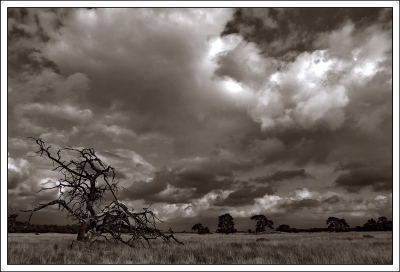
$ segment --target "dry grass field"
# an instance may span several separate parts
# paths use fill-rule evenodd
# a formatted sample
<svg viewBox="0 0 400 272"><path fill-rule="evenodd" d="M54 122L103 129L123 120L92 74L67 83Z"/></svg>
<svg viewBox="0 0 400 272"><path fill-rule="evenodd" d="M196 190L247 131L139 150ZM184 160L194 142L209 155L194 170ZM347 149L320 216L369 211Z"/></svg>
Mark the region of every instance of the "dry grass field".
<svg viewBox="0 0 400 272"><path fill-rule="evenodd" d="M190 234L176 234L176 237L185 242L184 246L174 243L168 244L158 241L153 241L151 249L146 249L138 245L135 249L121 244L109 244L97 243L89 250L78 244L71 249L71 243L77 235L51 233L38 235L17 233L9 234L8 239L8 264L359 264L392 264L392 232L374 232L320 233L279 233L257 235L239 234L230 235L216 234L204 235ZM371 235L375 238L364 238L363 235Z"/></svg>

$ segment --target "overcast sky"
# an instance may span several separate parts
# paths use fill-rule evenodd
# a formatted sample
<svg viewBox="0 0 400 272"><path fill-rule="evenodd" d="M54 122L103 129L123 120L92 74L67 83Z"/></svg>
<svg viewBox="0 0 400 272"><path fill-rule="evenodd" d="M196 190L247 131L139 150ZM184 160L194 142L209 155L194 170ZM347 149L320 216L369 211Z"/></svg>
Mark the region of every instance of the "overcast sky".
<svg viewBox="0 0 400 272"><path fill-rule="evenodd" d="M189 231L194 224L199 222L215 231L219 215L229 212L233 217L239 230L255 229L250 216L261 213L274 222L274 228L284 223L297 228L324 227L326 219L331 216L343 218L353 227L364 224L368 219L385 216L392 220L392 9L371 8L199 9L170 9L8 9L8 205L15 210L28 208L57 198L57 191L36 194L43 182L54 183L60 176L51 171L51 161L30 157L37 148L29 136L39 138L52 146L53 151L65 146L92 147L105 162L116 168L118 181L130 191L119 191L119 199L139 211L153 202L152 208L164 222L159 228ZM66 223L65 214L53 208L33 215L33 223ZM19 220L27 220L28 214L20 214Z"/></svg>

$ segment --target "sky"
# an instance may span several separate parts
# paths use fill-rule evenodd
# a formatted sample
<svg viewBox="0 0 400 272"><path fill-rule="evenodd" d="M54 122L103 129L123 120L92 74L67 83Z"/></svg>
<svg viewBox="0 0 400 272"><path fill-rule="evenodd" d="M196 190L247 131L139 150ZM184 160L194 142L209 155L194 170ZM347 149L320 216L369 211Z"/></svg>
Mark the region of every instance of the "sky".
<svg viewBox="0 0 400 272"><path fill-rule="evenodd" d="M249 217L261 213L274 222L274 227L285 224L295 228L326 227L326 219L331 216L345 219L353 227L364 224L368 219L384 216L392 220L393 174L392 9L378 8L136 8L84 9L8 8L7 90L8 213L18 213L23 222L30 214L17 212L59 198L56 190L37 193L41 187L55 184L60 177L49 160L31 156L39 149L29 137L41 138L54 152L65 146L94 148L101 160L117 169L116 180L127 189L118 191L118 198L137 211L149 206L164 223L157 224L162 230L189 231L194 224L201 223L215 232L220 214L231 213L238 230L254 229L255 223ZM52 208L35 213L31 222L45 224L72 224L65 218L67 213Z"/></svg>

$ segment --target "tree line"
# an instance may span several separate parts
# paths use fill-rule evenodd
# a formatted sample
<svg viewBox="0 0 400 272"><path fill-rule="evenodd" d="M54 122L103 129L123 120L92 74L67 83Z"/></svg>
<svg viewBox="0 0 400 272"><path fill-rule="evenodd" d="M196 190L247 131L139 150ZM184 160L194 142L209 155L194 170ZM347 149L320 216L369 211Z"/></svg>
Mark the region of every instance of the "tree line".
<svg viewBox="0 0 400 272"><path fill-rule="evenodd" d="M383 216L378 218L378 220L370 219L362 226L357 226L354 228L350 228L349 224L344 219L340 219L333 217L329 217L326 222L328 228L317 228L301 229L291 228L289 225L283 224L277 227L275 231L288 233L309 232L322 232L326 231L335 232L362 231L392 231L392 221ZM79 230L79 225L65 225L43 224L32 224L28 222L17 221L18 214L13 214L8 217L8 233L60 233L77 234ZM218 226L217 233L229 234L238 232L235 226L233 217L228 213L218 217ZM274 230L273 221L268 219L263 215L253 215L250 219L255 221L256 223L254 231L250 229L246 232L255 234L264 232L267 229ZM209 228L202 225L202 223L196 223L191 230L196 231L199 235L210 234L211 232Z"/></svg>
<svg viewBox="0 0 400 272"><path fill-rule="evenodd" d="M77 234L80 226L74 225L65 225L43 224L31 224L28 222L17 221L18 214L13 214L8 217L8 232L11 233L60 233Z"/></svg>
<svg viewBox="0 0 400 272"><path fill-rule="evenodd" d="M275 231L290 233L307 232L319 232L324 231L337 232L360 231L392 231L392 221L387 219L386 217L380 216L377 221L371 218L362 227L358 226L352 229L345 219L341 219L334 217L329 217L326 222L327 228L298 229L289 227L289 225L283 224L277 227ZM219 216L218 227L216 231L218 233L228 234L237 232L233 218L228 212L226 214ZM267 229L274 230L273 221L268 219L265 215L255 215L249 218L256 221L255 230L248 229L248 233L255 233L255 234L264 232ZM199 235L207 234L211 233L208 227L204 227L201 223L197 223L192 228L192 230L197 231Z"/></svg>

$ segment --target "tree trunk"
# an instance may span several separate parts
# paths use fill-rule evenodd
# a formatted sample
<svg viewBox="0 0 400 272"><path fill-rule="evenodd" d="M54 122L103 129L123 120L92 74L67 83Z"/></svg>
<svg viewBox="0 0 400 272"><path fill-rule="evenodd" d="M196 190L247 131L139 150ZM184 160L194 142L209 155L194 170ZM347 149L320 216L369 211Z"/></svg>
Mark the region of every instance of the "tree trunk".
<svg viewBox="0 0 400 272"><path fill-rule="evenodd" d="M89 237L87 234L88 228L89 230L90 221L88 220L86 221L81 223L80 227L79 228L77 237L77 241L87 241Z"/></svg>

